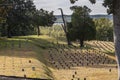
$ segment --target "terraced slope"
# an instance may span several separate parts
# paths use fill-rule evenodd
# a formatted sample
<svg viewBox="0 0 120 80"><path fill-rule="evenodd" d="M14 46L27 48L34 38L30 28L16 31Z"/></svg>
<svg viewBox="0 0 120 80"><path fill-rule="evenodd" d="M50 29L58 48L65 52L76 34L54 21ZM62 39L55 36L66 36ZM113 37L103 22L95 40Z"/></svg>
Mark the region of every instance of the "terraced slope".
<svg viewBox="0 0 120 80"><path fill-rule="evenodd" d="M62 44L58 44L58 48L54 47L49 49L47 54L44 56L47 56L46 59L48 63L49 67L52 71L57 80L117 80L117 66L116 62L115 57L111 56L107 54L102 51L107 49L103 49L108 47L102 47L102 49L102 50L101 50L98 50L100 45L104 44L104 46L107 46L106 43L102 42L103 43L93 47L97 49L73 49L65 47L64 45L60 46ZM111 46L113 46L112 44Z"/></svg>
<svg viewBox="0 0 120 80"><path fill-rule="evenodd" d="M1 80L6 77L7 79L8 80L10 79L11 80L15 77L16 80L22 78L20 79L34 78L29 80L35 80L33 79L38 80L40 79L49 80L53 78L50 76L49 77L50 73L46 74L49 70L46 65L45 65L43 61L45 61L40 59L43 59L41 55L42 55L42 54L44 50L40 48L34 44L33 44L32 40L24 39L25 38L21 39L16 38L12 39L7 39L2 38L0 41L0 70ZM10 77L9 79L7 78ZM12 79L10 78L13 77ZM41 51L42 53L40 53Z"/></svg>

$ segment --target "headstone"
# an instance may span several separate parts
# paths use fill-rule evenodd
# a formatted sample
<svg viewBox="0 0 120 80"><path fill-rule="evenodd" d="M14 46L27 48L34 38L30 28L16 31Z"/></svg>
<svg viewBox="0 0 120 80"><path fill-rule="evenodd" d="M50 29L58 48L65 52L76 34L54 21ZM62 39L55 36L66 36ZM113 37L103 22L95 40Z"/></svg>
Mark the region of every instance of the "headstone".
<svg viewBox="0 0 120 80"><path fill-rule="evenodd" d="M73 78L75 78L75 75L72 75Z"/></svg>
<svg viewBox="0 0 120 80"><path fill-rule="evenodd" d="M110 72L113 70L109 69L109 73Z"/></svg>
<svg viewBox="0 0 120 80"><path fill-rule="evenodd" d="M19 48L21 48L21 41L19 39Z"/></svg>
<svg viewBox="0 0 120 80"><path fill-rule="evenodd" d="M48 51L49 53L51 52L49 51Z"/></svg>
<svg viewBox="0 0 120 80"><path fill-rule="evenodd" d="M21 70L24 71L24 69Z"/></svg>
<svg viewBox="0 0 120 80"><path fill-rule="evenodd" d="M26 78L26 75L24 73L24 78Z"/></svg>
<svg viewBox="0 0 120 80"><path fill-rule="evenodd" d="M26 39L26 46L28 43L28 39Z"/></svg>
<svg viewBox="0 0 120 80"><path fill-rule="evenodd" d="M76 79L79 80L80 80L80 78Z"/></svg>
<svg viewBox="0 0 120 80"><path fill-rule="evenodd" d="M7 42L5 42L4 45L5 48L7 48Z"/></svg>
<svg viewBox="0 0 120 80"><path fill-rule="evenodd" d="M77 74L76 70L75 73L76 74Z"/></svg>
<svg viewBox="0 0 120 80"><path fill-rule="evenodd" d="M29 60L29 63L31 63L31 60Z"/></svg>
<svg viewBox="0 0 120 80"><path fill-rule="evenodd" d="M86 78L83 79L86 80Z"/></svg>
<svg viewBox="0 0 120 80"><path fill-rule="evenodd" d="M14 41L12 41L11 44L11 49L15 48L14 47Z"/></svg>
<svg viewBox="0 0 120 80"><path fill-rule="evenodd" d="M35 67L32 67L32 70L35 71Z"/></svg>
<svg viewBox="0 0 120 80"><path fill-rule="evenodd" d="M119 66L116 66L116 70L118 67Z"/></svg>

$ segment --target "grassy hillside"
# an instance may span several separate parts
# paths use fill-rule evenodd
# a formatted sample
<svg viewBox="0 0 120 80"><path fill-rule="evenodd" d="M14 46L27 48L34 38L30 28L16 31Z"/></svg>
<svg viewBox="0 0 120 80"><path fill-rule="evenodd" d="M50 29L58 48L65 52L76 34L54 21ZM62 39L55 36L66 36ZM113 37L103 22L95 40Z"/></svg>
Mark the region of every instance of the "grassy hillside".
<svg viewBox="0 0 120 80"><path fill-rule="evenodd" d="M0 61L3 66L0 67L2 70L0 71L0 75L13 76L25 77L34 78L49 79L53 78L52 74L46 65L46 61L44 59L43 54L46 53L47 48L49 48L52 44L46 40L49 39L50 41L50 38L45 36L42 36L38 38L35 36L25 36L23 37L15 37L10 39L8 38L1 38L0 41L0 57L1 61Z"/></svg>
<svg viewBox="0 0 120 80"><path fill-rule="evenodd" d="M94 41L84 42L86 43L84 48L79 48L79 44L78 46L76 42L74 45L76 46L70 46L68 47L65 41L66 40L59 40L55 37L51 35L51 37L44 35L39 36L31 35L29 36L23 36L11 38L0 38L0 64L1 62L0 71L0 75L13 76L25 77L32 78L51 79L58 80L73 80L80 79L84 80L84 78L87 78L87 80L116 80L117 78L117 69L116 65L115 56L113 55L111 57L111 51L114 55L114 46L112 42ZM108 76L111 75L113 76Z"/></svg>

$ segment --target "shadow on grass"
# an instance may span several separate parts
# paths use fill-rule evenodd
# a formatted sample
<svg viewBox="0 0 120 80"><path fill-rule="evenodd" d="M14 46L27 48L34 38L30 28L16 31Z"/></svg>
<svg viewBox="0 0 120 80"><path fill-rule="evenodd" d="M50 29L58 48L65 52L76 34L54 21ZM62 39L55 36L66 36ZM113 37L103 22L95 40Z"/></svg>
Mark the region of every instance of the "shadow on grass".
<svg viewBox="0 0 120 80"><path fill-rule="evenodd" d="M71 53L70 49L81 49L78 47L74 46L70 46L68 47L65 43L64 45L62 44L52 43L53 41L49 39L48 40L46 39L30 37L16 37L12 39L0 39L1 46L0 50L2 51L3 49L3 53L1 54L0 55L5 56L12 56L19 57L23 57L27 58L25 57L35 58L39 60L41 62L45 64L44 69L45 67L44 71L45 69L45 74L49 76L50 78L54 78L53 74L52 73L49 69L48 67L50 67L56 69L69 69L69 68L71 69L75 67L85 67L100 68L105 68L103 67L111 68L116 66L112 66L96 65L98 66L92 65L93 66L89 65L85 65L81 66L82 60L84 61L85 60L87 62L85 58L84 57L84 55L79 55L75 54L75 55ZM48 56L50 55L49 51L51 47L53 50L52 55L54 56L52 61L48 60L52 57ZM96 54L95 57L91 57L94 59L103 59L101 58L105 59L105 56L97 58L99 57ZM64 48L65 49L69 50L68 54L65 54L68 52L64 52ZM82 49L89 49L92 47L85 47ZM20 53L13 54L11 53L15 53L14 50L19 52ZM6 48L5 46L7 41L8 45ZM6 50L10 50L11 51L9 54L9 51L7 52ZM80 56L83 56L83 57L81 60ZM62 52L64 53L60 53L60 49ZM24 54L28 52L31 52L27 54ZM33 54L30 53L33 52ZM14 42L14 47L13 45ZM108 59L111 60L113 59ZM97 61L95 60L93 60L95 61ZM94 62L92 62L94 63L96 62ZM57 64L57 68L56 66ZM89 61L90 63L90 60ZM100 60L97 60L98 61Z"/></svg>
<svg viewBox="0 0 120 80"><path fill-rule="evenodd" d="M25 39L27 38L19 38L15 37L17 38L9 38L11 39L5 38L3 39L2 37L0 40L0 56L16 57L21 58L33 58L37 59L42 63L46 65L46 66L43 66L44 68L45 73L48 77L48 79L43 79L46 80L53 79L54 75L53 77L52 73L47 67L46 62L43 56L43 55L46 51L48 47L49 48L51 45L51 43L46 40L42 39L29 38Z"/></svg>

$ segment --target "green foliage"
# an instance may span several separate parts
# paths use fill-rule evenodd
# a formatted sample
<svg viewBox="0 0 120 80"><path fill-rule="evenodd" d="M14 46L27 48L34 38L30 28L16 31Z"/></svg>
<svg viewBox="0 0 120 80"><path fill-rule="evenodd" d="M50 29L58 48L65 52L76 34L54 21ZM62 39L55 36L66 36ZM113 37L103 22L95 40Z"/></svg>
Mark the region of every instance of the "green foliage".
<svg viewBox="0 0 120 80"><path fill-rule="evenodd" d="M3 35L7 35L8 37L20 35L25 35L34 30L33 26L31 24L32 20L32 16L31 18L33 12L34 12L36 8L35 7L32 0L11 0L13 1L9 1L9 4L15 3L15 4L11 10L7 13L6 19L6 23L4 23L4 25L2 27L3 30L6 26L5 33L6 31L6 34L2 33Z"/></svg>
<svg viewBox="0 0 120 80"><path fill-rule="evenodd" d="M74 40L79 40L82 46L84 40L88 40L95 39L96 29L95 31L95 26L93 21L89 16L89 12L90 14L91 10L85 6L83 7L78 6L74 6L70 8L72 9L70 10L73 10L72 18L72 22L68 24L69 35L70 35L71 40L76 41Z"/></svg>
<svg viewBox="0 0 120 80"><path fill-rule="evenodd" d="M36 28L37 26L37 32L38 36L41 34L40 29L39 27L42 26L52 26L54 22L56 19L54 15L53 16L53 11L51 12L45 11L47 10L39 9L41 10L36 10L33 15L33 24Z"/></svg>
<svg viewBox="0 0 120 80"><path fill-rule="evenodd" d="M113 8L113 2L116 0L104 0L103 6L104 4L104 6L110 8L108 9L107 10L108 14L114 13L114 8L113 10L114 6Z"/></svg>
<svg viewBox="0 0 120 80"><path fill-rule="evenodd" d="M41 10L37 10L34 12L33 21L34 19L34 24L38 26L52 26L53 25L55 20L56 20L55 16L53 15L53 11L51 12L45 11L47 10L39 9Z"/></svg>
<svg viewBox="0 0 120 80"><path fill-rule="evenodd" d="M96 19L94 20L96 28L96 39L99 40L106 40L113 41L113 22L108 19L104 18L99 18L101 19Z"/></svg>
<svg viewBox="0 0 120 80"><path fill-rule="evenodd" d="M115 0L104 0L103 6L108 7L107 11L108 13L109 14L114 13L114 8L113 3L114 5ZM95 4L97 0L88 0L93 4ZM79 0L71 0L69 1L73 4L77 1Z"/></svg>
<svg viewBox="0 0 120 80"><path fill-rule="evenodd" d="M70 0L70 1L72 4L76 2L77 1L79 0Z"/></svg>
<svg viewBox="0 0 120 80"><path fill-rule="evenodd" d="M65 37L65 35L64 31L61 26L57 25L55 25L51 27L40 27L42 35L43 34L44 35L48 35L55 38Z"/></svg>
<svg viewBox="0 0 120 80"><path fill-rule="evenodd" d="M9 0L0 0L0 23L2 23L6 22L7 13L8 13L13 6L10 4L8 4Z"/></svg>
<svg viewBox="0 0 120 80"><path fill-rule="evenodd" d="M40 27L41 33L43 35L48 35L48 36L53 38L57 40L55 41L61 41L59 42L63 41L61 42L66 42L66 37L64 36L66 36L62 27L63 26L58 25L54 25L51 27Z"/></svg>
<svg viewBox="0 0 120 80"><path fill-rule="evenodd" d="M55 20L55 17L53 15L53 10L52 12L48 12L48 11L42 9L38 10L36 8L33 2L33 0L6 0L2 2L0 6L0 17L1 16L5 18L6 20L6 22L5 23L1 23L0 27L1 35L2 36L6 36L10 37L14 36L27 35L31 34L35 32L35 28L37 27L39 31L39 26L52 26ZM3 13L1 13L2 12L3 12L3 9L1 9L1 8L6 7L3 5L6 5L7 8L4 8L6 11L6 15L4 16L2 16ZM6 9L11 6L11 9L9 10ZM40 31L39 32L40 34Z"/></svg>
<svg viewBox="0 0 120 80"><path fill-rule="evenodd" d="M77 1L79 0L71 0L69 1L73 4ZM96 3L96 0L88 0L92 3Z"/></svg>

